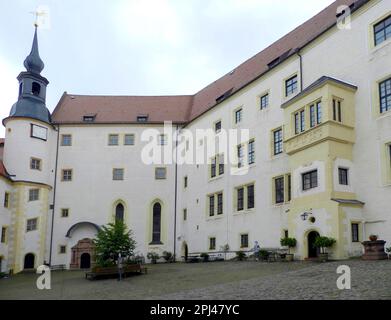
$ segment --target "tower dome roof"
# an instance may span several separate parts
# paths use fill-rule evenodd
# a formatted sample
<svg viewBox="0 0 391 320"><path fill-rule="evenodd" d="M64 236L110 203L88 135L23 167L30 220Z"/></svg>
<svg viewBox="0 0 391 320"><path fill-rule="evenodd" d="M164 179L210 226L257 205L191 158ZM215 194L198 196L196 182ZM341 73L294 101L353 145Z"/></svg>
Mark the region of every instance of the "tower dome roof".
<svg viewBox="0 0 391 320"><path fill-rule="evenodd" d="M24 65L27 71L30 72L40 74L41 72L44 68L44 64L39 55L38 42L37 31L37 27L35 27L35 32L31 51L29 55L25 58Z"/></svg>

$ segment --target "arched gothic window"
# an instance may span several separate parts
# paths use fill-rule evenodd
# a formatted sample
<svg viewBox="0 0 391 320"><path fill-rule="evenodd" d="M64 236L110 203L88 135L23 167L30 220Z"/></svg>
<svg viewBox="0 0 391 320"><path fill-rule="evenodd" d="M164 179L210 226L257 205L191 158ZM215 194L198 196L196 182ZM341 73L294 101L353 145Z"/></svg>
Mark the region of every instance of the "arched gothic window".
<svg viewBox="0 0 391 320"><path fill-rule="evenodd" d="M124 208L123 204L119 203L116 207L115 213L115 217L116 221L120 221L123 222L124 220Z"/></svg>
<svg viewBox="0 0 391 320"><path fill-rule="evenodd" d="M155 203L153 207L153 213L152 232L152 243L155 244L160 244L161 242L161 204L159 203Z"/></svg>

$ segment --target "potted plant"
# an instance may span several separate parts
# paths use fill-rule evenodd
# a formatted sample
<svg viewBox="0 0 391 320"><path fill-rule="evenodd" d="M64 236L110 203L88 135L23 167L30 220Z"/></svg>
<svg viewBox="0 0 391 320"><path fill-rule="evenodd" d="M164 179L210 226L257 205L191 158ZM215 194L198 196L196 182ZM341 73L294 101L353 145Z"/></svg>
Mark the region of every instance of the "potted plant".
<svg viewBox="0 0 391 320"><path fill-rule="evenodd" d="M208 262L209 260L209 254L207 253L201 253L200 256L203 260L203 262Z"/></svg>
<svg viewBox="0 0 391 320"><path fill-rule="evenodd" d="M296 247L297 242L295 238L291 238L287 237L286 238L282 238L280 242L282 247L283 246L288 247L288 253L285 257L286 261L293 261L294 256L295 255L290 253L290 249Z"/></svg>
<svg viewBox="0 0 391 320"><path fill-rule="evenodd" d="M376 235L371 234L369 237L369 240L372 241L373 241L373 242L378 240L378 236Z"/></svg>
<svg viewBox="0 0 391 320"><path fill-rule="evenodd" d="M315 239L314 246L320 249L319 257L319 261L324 262L328 261L328 255L327 248L329 248L333 246L336 242L336 240L332 238L326 237L318 237Z"/></svg>
<svg viewBox="0 0 391 320"><path fill-rule="evenodd" d="M162 255L162 256L166 262L167 263L173 262L174 258L173 260L174 257L172 253L167 251L164 251Z"/></svg>
<svg viewBox="0 0 391 320"><path fill-rule="evenodd" d="M242 261L244 260L246 256L245 252L241 251L237 251L236 254L237 259L238 261Z"/></svg>
<svg viewBox="0 0 391 320"><path fill-rule="evenodd" d="M157 264L157 260L161 259L160 258L159 254L155 252L148 252L147 257L147 258L151 260L152 264Z"/></svg>

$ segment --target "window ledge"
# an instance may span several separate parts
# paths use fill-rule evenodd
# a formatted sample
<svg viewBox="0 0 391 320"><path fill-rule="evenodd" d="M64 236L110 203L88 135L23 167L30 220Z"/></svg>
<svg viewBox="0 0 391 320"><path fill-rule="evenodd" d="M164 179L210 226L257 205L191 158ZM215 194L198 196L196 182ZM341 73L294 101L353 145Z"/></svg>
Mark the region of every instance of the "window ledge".
<svg viewBox="0 0 391 320"><path fill-rule="evenodd" d="M150 242L149 245L151 246L160 245L164 245L164 242L163 244L160 240L159 242Z"/></svg>
<svg viewBox="0 0 391 320"><path fill-rule="evenodd" d="M211 178L211 176L208 180L208 182L212 182L223 178L224 176L224 174L220 174L222 175L216 175L218 176Z"/></svg>

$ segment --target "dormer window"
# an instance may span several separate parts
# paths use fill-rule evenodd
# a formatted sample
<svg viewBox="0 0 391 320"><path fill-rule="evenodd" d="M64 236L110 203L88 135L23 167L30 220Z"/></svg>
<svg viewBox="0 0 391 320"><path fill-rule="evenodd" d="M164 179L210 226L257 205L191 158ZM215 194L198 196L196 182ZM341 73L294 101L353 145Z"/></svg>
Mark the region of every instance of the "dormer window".
<svg viewBox="0 0 391 320"><path fill-rule="evenodd" d="M85 115L87 116L83 116L83 122L93 122L95 121L95 117L97 116L94 115Z"/></svg>
<svg viewBox="0 0 391 320"><path fill-rule="evenodd" d="M148 115L139 115L137 118L137 122L143 123L148 121Z"/></svg>
<svg viewBox="0 0 391 320"><path fill-rule="evenodd" d="M32 94L35 96L39 96L40 94L41 87L40 84L36 83L38 82L33 82L32 85Z"/></svg>

